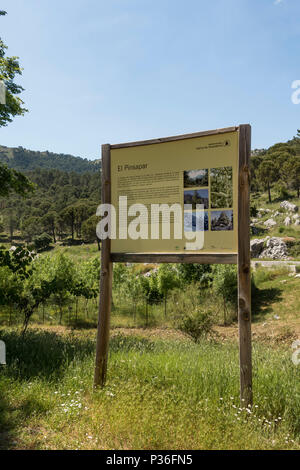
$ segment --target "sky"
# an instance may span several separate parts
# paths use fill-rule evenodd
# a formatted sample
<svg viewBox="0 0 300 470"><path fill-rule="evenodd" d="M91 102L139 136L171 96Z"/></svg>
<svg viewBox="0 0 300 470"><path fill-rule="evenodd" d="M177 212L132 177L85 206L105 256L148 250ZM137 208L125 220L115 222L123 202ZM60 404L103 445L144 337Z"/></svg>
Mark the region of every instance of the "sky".
<svg viewBox="0 0 300 470"><path fill-rule="evenodd" d="M16 80L26 89L21 96L30 112L23 117L18 117L6 127L0 129L0 144L12 147L22 146L29 149L71 154L90 159L100 158L101 145L105 143L118 143L207 130L247 123L252 124L252 148L265 148L293 137L300 126L300 106L292 103L292 83L300 78L300 0L16 0L0 0L0 9L7 11L7 16L0 18L0 36L8 46L8 56L18 55L24 74Z"/></svg>

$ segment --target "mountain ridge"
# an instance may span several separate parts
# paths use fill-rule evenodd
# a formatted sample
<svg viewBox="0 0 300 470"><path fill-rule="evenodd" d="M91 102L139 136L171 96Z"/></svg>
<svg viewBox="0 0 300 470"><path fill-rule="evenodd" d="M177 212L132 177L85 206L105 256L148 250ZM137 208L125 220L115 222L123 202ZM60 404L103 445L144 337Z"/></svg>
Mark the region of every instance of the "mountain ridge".
<svg viewBox="0 0 300 470"><path fill-rule="evenodd" d="M62 171L80 173L95 173L101 169L101 160L99 159L92 161L78 156L74 156L70 154L56 153L47 151L37 151L26 149L21 146L17 147L7 147L0 144L0 162L7 164L8 167L21 171L30 171L38 168L45 169L56 169Z"/></svg>

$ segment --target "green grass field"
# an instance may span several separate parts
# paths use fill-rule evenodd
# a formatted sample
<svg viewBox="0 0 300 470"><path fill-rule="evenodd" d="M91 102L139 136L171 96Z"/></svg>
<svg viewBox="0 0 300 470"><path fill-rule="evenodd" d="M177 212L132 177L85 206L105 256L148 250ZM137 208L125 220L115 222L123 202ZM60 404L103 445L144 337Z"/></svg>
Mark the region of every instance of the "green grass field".
<svg viewBox="0 0 300 470"><path fill-rule="evenodd" d="M259 342L254 343L253 353L254 369L254 407L239 406L239 378L238 349L235 341L194 343L177 335L165 337L163 332L153 337L142 336L138 333L122 335L114 332L111 342L107 387L92 392L95 343L95 330L69 332L63 328L54 330L31 328L23 343L15 329L1 330L1 338L6 341L8 352L8 365L1 368L0 385L0 442L0 448L7 449L300 449L300 400L299 369L291 362L291 351L284 347L270 347Z"/></svg>
<svg viewBox="0 0 300 470"><path fill-rule="evenodd" d="M98 299L79 299L77 306L72 299L64 307L62 325L58 325L59 313L57 305L50 300L36 310L24 340L20 337L22 318L18 312L2 309L0 339L5 341L7 349L7 366L0 366L0 449L268 449L300 449L300 365L296 366L292 361L292 342L300 336L300 321L299 278L291 277L285 268L268 270L260 268L254 274L256 289L252 301L253 325L253 382L254 402L252 407L239 403L239 385L238 330L233 308L229 326L223 327L223 303L209 287L201 299L202 308L216 312L213 340L202 340L198 345L174 329L173 314L176 309L176 299L169 295L166 316L163 303L146 306L142 299L137 302L135 314L133 304L124 291L113 290L113 306L111 320L111 340L107 386L93 392L93 381ZM76 262L90 260L99 256L96 244L66 247L58 245L44 255L64 252ZM299 234L300 227L288 228L280 235ZM181 300L190 297L192 287L188 286ZM152 266L138 265L136 271L147 270ZM260 200L256 207L266 207L266 201ZM276 201L270 208L279 206Z"/></svg>

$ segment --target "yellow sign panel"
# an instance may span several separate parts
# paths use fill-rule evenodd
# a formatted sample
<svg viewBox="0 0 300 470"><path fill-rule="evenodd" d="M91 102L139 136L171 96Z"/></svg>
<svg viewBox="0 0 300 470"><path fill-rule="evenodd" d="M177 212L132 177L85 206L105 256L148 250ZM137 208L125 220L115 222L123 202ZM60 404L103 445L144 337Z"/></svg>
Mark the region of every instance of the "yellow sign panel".
<svg viewBox="0 0 300 470"><path fill-rule="evenodd" d="M116 238L111 241L111 253L184 253L194 251L205 253L237 253L238 242L237 219L238 177L238 130L232 132L188 138L144 145L111 147L111 203L116 209ZM197 235L202 242L194 247L192 241ZM159 220L159 227L154 229L153 220Z"/></svg>

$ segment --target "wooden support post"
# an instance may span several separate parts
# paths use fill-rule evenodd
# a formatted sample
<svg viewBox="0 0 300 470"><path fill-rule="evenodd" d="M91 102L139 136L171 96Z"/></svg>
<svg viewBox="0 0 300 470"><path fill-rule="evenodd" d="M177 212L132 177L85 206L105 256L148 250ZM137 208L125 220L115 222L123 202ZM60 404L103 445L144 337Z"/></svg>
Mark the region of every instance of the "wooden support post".
<svg viewBox="0 0 300 470"><path fill-rule="evenodd" d="M96 352L96 358L94 380L94 387L104 386L106 379L110 322L111 302L112 280L111 244L110 238L102 241L101 252L100 290L99 314L98 321ZM111 202L111 172L110 149L109 143L102 146L102 173L101 204L107 204Z"/></svg>
<svg viewBox="0 0 300 470"><path fill-rule="evenodd" d="M250 163L251 141L251 129L250 125L241 125L239 128L239 153L238 210L238 310L239 332L240 362L240 393L241 401L244 406L252 403L252 357L251 334L251 274L250 251Z"/></svg>

